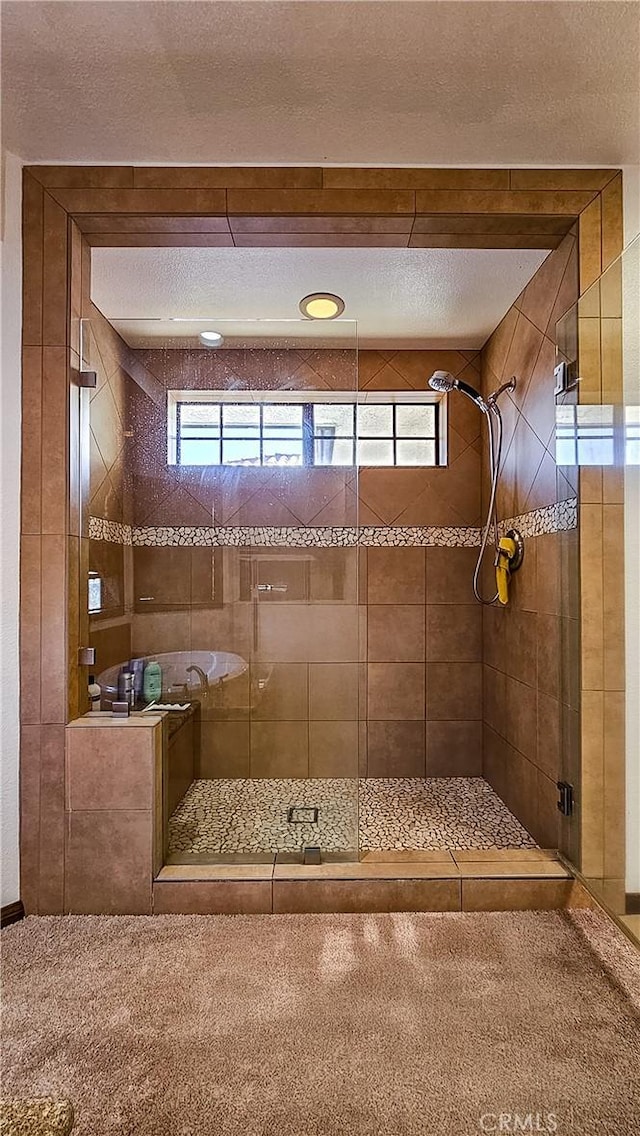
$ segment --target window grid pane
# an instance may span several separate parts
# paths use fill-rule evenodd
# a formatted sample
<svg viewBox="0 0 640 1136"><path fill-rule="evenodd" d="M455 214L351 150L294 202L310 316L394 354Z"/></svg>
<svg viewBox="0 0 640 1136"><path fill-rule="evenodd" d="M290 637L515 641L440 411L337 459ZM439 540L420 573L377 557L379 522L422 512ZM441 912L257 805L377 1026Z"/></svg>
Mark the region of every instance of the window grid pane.
<svg viewBox="0 0 640 1136"><path fill-rule="evenodd" d="M352 438L354 434L355 415L356 409L355 404L346 404L318 403L312 406L313 433L319 436L328 436ZM330 431L330 435L325 432Z"/></svg>
<svg viewBox="0 0 640 1136"><path fill-rule="evenodd" d="M395 404L373 404L358 407L358 437L392 437L394 432L394 420Z"/></svg>
<svg viewBox="0 0 640 1136"><path fill-rule="evenodd" d="M431 438L435 437L435 406L420 404L396 404L396 433L398 437L414 437Z"/></svg>

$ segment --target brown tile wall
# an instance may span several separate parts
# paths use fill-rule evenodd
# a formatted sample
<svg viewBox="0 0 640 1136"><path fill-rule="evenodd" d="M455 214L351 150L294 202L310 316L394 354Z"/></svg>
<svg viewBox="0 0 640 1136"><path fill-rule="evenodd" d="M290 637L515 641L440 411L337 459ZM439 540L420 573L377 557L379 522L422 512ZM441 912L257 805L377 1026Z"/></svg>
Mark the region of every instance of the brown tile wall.
<svg viewBox="0 0 640 1136"><path fill-rule="evenodd" d="M70 250L80 239L77 228L36 180L25 172L23 210L23 416L21 485L23 506L21 548L21 763L20 786L21 820L21 893L27 912L55 913L62 911L64 888L64 725L77 703L77 649L79 612L70 569L77 561L77 515L70 489L73 448L70 427L79 399L77 379L78 358L69 337Z"/></svg>
<svg viewBox="0 0 640 1136"><path fill-rule="evenodd" d="M556 780L567 778L578 785L576 777L568 776L570 764L577 756L579 641L578 618L564 613L560 590L563 559L578 569L578 531L573 530L527 539L524 564L512 581L509 607L483 609L483 690L484 774L501 797L543 847L562 847L570 856L578 856L578 848L571 843L575 827L562 821L556 806L557 797Z"/></svg>
<svg viewBox="0 0 640 1136"><path fill-rule="evenodd" d="M45 166L28 169L62 209L77 214L90 243L98 245L186 244L227 246L362 245L409 247L556 247L578 214L598 199L599 192L615 178L616 170L557 171L410 169L201 168L139 169L134 167L90 168Z"/></svg>
<svg viewBox="0 0 640 1136"><path fill-rule="evenodd" d="M541 843L560 847L591 881L600 880L604 895L623 894L617 883L624 877L624 544L622 457L621 264L615 260L621 249L621 178L617 176L581 214L578 227L549 256L483 349L483 380L485 392L516 373L520 387L506 402L506 453L499 502L501 516L510 516L575 495L579 501L579 529L528 541L524 567L513 580L513 604L506 610L484 609L484 774ZM555 342L562 358L576 363L580 383L560 401L570 405L614 407L615 465L556 469L553 452L555 403L552 374ZM555 809L555 780L569 780L576 789L575 817L567 822Z"/></svg>
<svg viewBox="0 0 640 1136"><path fill-rule="evenodd" d="M470 589L473 554L464 549L314 549L305 563L296 549L225 549L217 573L222 580L223 607L200 610L189 604L187 550L143 549L134 558L133 654L216 647L238 653L251 662L249 674L204 698L201 771L203 776L355 776L359 771L371 776L478 774L481 767L480 687L482 623ZM474 525L480 517L480 423L477 413L460 398L451 402L448 435L449 466L441 468L335 470L171 470L164 460L166 426L164 410L166 389L250 387L264 383L270 388L353 389L357 376L353 351L196 351L135 351L134 381L128 383L134 439L125 465L135 482L134 523L145 525L320 525L325 524ZM360 387L372 390L423 390L433 369L446 368L478 384L478 361L473 352L394 352L362 351L357 362ZM301 603L262 602L254 629L249 593L242 584L252 570L286 583ZM143 594L163 595L167 611L143 613L136 599L141 584ZM164 568L154 574L153 561L175 560L173 592Z"/></svg>
<svg viewBox="0 0 640 1136"><path fill-rule="evenodd" d="M578 567L578 535L576 530L526 539L524 563L512 581L509 607L485 607L483 611L483 698L484 774L498 793L543 847L564 846L566 852L577 853L570 841L574 826L562 824L557 807L556 781L566 775L577 719L578 611L569 609L561 594L563 563ZM578 295L578 252L576 236L571 232L549 256L510 309L483 349L483 388L485 395L515 374L517 381L516 391L501 398L505 428L498 507L501 518L515 516L577 494L575 471L556 468L554 379L556 323L576 302ZM485 594L493 588L493 570L487 555L484 578ZM575 594L577 573L571 588Z"/></svg>
<svg viewBox="0 0 640 1136"><path fill-rule="evenodd" d="M130 379L125 368L128 351L121 338L94 306L86 304L82 338L83 366L96 372L97 386L89 393L87 414L88 452L88 478L87 497L83 503L84 519L84 536L89 569L98 573L103 583L103 612L89 618L90 645L96 649L96 673L130 657L132 612L132 561L130 552L125 545L86 539L88 516L131 525L133 513L133 480L127 468L127 455L129 446L128 407Z"/></svg>
<svg viewBox="0 0 640 1136"><path fill-rule="evenodd" d="M64 911L74 914L150 914L152 909L152 884L157 837L162 822L158 790L161 776L164 740L162 719L145 715L145 720L135 719L119 722L107 718L98 722L87 719L77 721L66 729L65 843L66 847Z"/></svg>
<svg viewBox="0 0 640 1136"><path fill-rule="evenodd" d="M473 548L370 548L366 550L367 642L367 776L439 776L480 775L481 767L481 613L472 596L471 583L474 559Z"/></svg>
<svg viewBox="0 0 640 1136"><path fill-rule="evenodd" d="M485 345L482 354L482 383L486 394L515 375L517 380L516 392L502 396L500 403L504 424L502 474L498 494L498 509L501 517L511 517L554 503L558 500L575 495L576 487L557 471L555 460L555 404L553 371L555 364L556 322L576 303L578 296L578 253L576 237L571 232L548 257L507 313Z"/></svg>
<svg viewBox="0 0 640 1136"><path fill-rule="evenodd" d="M436 468L362 468L356 477L353 469L283 470L240 469L232 471L167 469L166 460L165 391L172 389L265 389L354 390L358 381L361 390L417 391L426 389L428 378L435 369L446 369L474 384L479 381L479 354L455 351L359 351L302 350L136 351L128 365L137 382L130 382L130 428L145 444L132 446L129 466L135 477L134 523L141 525L333 525L474 525L480 515L480 427L476 413L458 400L449 407L449 465Z"/></svg>

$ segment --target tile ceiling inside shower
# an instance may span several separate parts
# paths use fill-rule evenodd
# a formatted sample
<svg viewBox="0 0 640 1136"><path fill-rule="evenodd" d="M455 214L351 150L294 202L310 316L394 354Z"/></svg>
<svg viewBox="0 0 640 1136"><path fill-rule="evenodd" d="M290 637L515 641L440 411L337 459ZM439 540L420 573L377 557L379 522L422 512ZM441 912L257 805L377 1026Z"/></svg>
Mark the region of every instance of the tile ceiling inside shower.
<svg viewBox="0 0 640 1136"><path fill-rule="evenodd" d="M307 294L320 291L336 293L346 301L343 319L356 322L359 345L374 348L480 348L547 255L547 250L331 248L93 248L92 299L132 347L139 346L151 336L168 344L178 337L192 336L196 346L198 330L224 320L225 347L264 343L265 329L256 320L279 321L268 330L282 339L309 338L309 321L302 321L297 304ZM329 346L338 331L335 323L321 325ZM175 319L211 321L206 325L175 323ZM314 335L321 329L317 321L312 324Z"/></svg>

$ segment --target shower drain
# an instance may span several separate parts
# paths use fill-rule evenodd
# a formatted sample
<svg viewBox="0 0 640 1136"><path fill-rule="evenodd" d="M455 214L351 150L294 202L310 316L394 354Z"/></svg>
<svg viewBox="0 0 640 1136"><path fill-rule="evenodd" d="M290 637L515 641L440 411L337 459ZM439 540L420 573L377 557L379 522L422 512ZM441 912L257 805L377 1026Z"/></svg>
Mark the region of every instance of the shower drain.
<svg viewBox="0 0 640 1136"><path fill-rule="evenodd" d="M319 812L319 807L303 806L290 806L287 810L287 819L288 823L297 824L307 823L318 824Z"/></svg>

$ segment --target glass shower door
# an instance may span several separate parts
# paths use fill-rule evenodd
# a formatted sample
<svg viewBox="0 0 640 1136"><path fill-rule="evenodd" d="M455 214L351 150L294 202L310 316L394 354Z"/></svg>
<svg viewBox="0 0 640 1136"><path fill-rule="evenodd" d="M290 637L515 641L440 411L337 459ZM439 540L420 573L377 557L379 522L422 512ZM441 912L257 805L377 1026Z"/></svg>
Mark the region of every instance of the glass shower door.
<svg viewBox="0 0 640 1136"><path fill-rule="evenodd" d="M562 713L561 850L610 909L619 914L625 911L625 890L634 895L640 888L640 797L637 694L640 653L640 625L637 608L640 535L638 520L640 449L640 334L638 328L638 298L640 294L640 239L636 238L591 286L555 328L559 362L565 363L564 388L558 393L556 411L556 442L559 479L565 484L566 531L561 532Z"/></svg>
<svg viewBox="0 0 640 1136"><path fill-rule="evenodd" d="M357 352L355 325L348 321L243 321L242 328L222 321L119 320L110 325L98 312L83 328L85 367L97 371L98 385L90 400L91 482L87 492L85 526L89 538L88 611L104 708L108 709L127 673L134 673L138 711L156 694L144 679L149 664L160 669L159 701L170 706L164 779L165 857L169 863L269 860L278 855L301 857L358 858L359 659L356 438ZM213 326L224 338L221 348L207 347L200 332Z"/></svg>
<svg viewBox="0 0 640 1136"><path fill-rule="evenodd" d="M344 320L324 327L304 321L279 340L280 360L271 368L259 371L259 387L254 393L254 430L262 435L262 475L251 497L240 505L239 519L245 527L240 576L242 595L251 599L250 680L250 777L229 835L239 852L258 849L289 858L351 859L358 855L358 734L359 706L358 548L357 542L358 508L355 420L357 357L355 325ZM290 352L302 362L294 370L286 362ZM305 335L308 346L299 351L299 334ZM239 478L233 489L243 496Z"/></svg>

